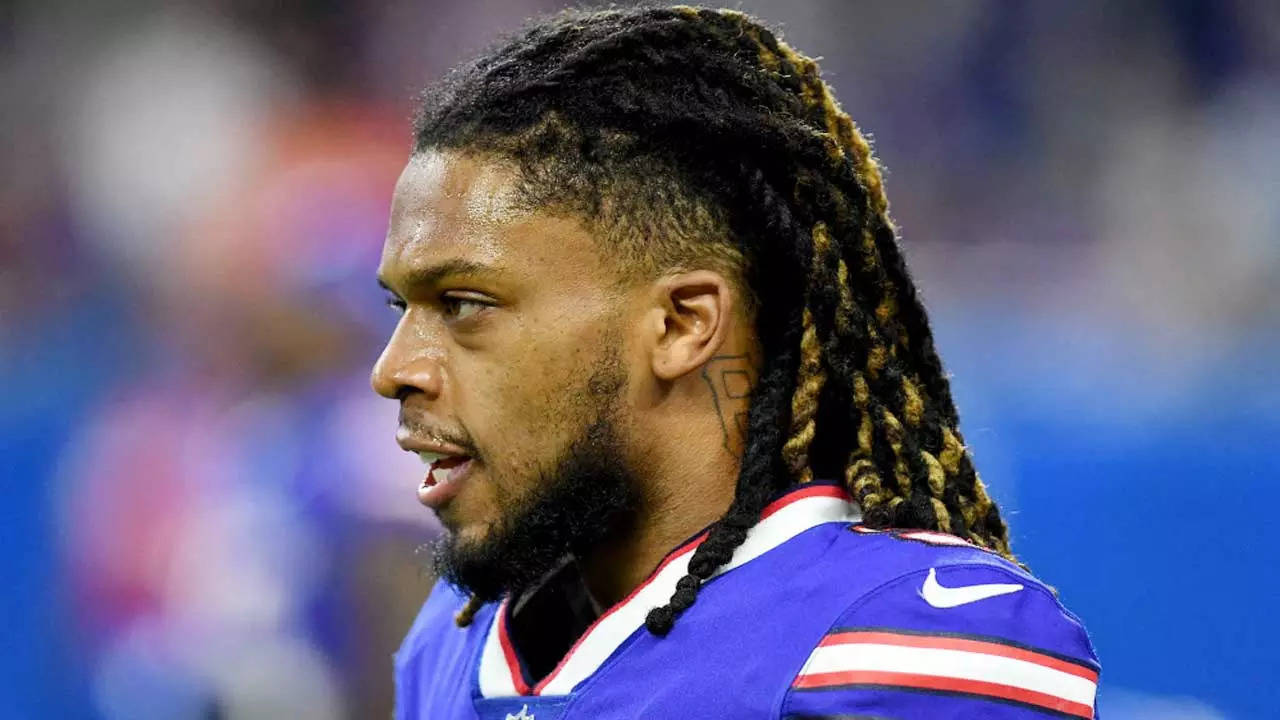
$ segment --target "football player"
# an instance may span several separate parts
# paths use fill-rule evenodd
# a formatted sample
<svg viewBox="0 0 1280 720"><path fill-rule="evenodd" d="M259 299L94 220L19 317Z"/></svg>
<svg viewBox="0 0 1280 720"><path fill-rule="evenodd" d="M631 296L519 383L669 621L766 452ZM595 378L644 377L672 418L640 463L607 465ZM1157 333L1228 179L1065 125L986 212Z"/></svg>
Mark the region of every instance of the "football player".
<svg viewBox="0 0 1280 720"><path fill-rule="evenodd" d="M813 61L740 12L682 7L565 12L530 26L424 93L412 155L398 183L379 275L401 317L372 374L373 388L400 403L399 444L427 465L418 495L448 530L433 554L440 579L395 658L397 718L558 720L608 718L1092 718L1099 665L1081 623L1011 553L1006 525L974 469L927 319L889 217L881 170L864 135L840 107Z"/></svg>

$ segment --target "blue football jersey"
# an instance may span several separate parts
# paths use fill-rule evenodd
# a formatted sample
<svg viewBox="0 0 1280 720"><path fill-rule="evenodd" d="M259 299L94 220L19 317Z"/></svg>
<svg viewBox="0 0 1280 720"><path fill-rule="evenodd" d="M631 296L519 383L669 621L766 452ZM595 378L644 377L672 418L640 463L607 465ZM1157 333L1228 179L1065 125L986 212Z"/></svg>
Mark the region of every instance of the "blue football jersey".
<svg viewBox="0 0 1280 720"><path fill-rule="evenodd" d="M1099 664L1084 629L1050 589L1009 561L948 534L927 531L873 530L863 526L845 490L831 483L800 486L771 503L728 565L702 587L696 603L679 618L669 636L656 638L643 627L648 610L666 604L702 535L673 550L644 583L593 623L550 673L534 682L511 640L508 602L486 604L467 628L456 627L453 618L466 599L448 584L437 584L395 657L396 720L583 720L603 718L911 718L1093 718Z"/></svg>

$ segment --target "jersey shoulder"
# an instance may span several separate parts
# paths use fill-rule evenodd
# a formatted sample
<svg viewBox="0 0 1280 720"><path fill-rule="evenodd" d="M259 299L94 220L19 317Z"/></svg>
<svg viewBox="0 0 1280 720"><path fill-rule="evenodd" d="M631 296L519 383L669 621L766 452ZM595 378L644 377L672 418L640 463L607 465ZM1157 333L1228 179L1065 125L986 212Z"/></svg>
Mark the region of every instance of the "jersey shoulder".
<svg viewBox="0 0 1280 720"><path fill-rule="evenodd" d="M458 633L444 633L444 629L456 629L454 618L456 614L465 604L466 596L462 594L453 586L442 580L437 580L415 618L413 623L395 654L397 664L408 662L441 635L452 636Z"/></svg>
<svg viewBox="0 0 1280 720"><path fill-rule="evenodd" d="M455 615L466 603L467 597L445 581L437 581L393 658L395 682L395 719L421 718L428 709L464 708L469 706L472 663L494 609L492 604L484 606L467 628L459 628L455 622ZM446 712L442 717L454 717Z"/></svg>
<svg viewBox="0 0 1280 720"><path fill-rule="evenodd" d="M945 533L914 530L876 530L853 524L833 542L830 551L845 568L856 568L862 580L845 596L847 600L791 682L783 703L783 717L854 715L909 717L1094 717L1094 700L1100 665L1081 621L1064 607L1054 590L1008 559Z"/></svg>

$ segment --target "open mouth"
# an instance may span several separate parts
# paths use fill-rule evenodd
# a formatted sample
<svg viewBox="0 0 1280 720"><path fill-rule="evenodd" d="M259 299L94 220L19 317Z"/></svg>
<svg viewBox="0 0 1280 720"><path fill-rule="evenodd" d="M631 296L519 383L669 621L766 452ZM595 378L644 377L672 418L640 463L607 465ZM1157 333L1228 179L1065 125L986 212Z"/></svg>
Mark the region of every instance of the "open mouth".
<svg viewBox="0 0 1280 720"><path fill-rule="evenodd" d="M452 455L425 450L416 452L428 470L419 488L419 499L424 505L436 509L444 505L456 494L458 486L469 472L473 464L473 458L465 455Z"/></svg>
<svg viewBox="0 0 1280 720"><path fill-rule="evenodd" d="M471 460L470 456L448 455L427 451L419 451L418 454L428 469L424 484L428 486L435 486L453 481L464 470L463 466L468 464Z"/></svg>

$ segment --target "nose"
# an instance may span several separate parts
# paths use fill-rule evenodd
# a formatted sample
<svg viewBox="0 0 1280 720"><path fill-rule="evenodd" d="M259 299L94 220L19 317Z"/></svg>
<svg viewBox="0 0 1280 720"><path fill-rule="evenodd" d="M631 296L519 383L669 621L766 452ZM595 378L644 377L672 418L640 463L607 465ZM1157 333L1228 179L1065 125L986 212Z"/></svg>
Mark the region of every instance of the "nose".
<svg viewBox="0 0 1280 720"><path fill-rule="evenodd" d="M371 387L377 394L390 399L399 399L405 392L418 391L433 399L439 397L442 387L442 366L438 358L426 349L408 347L397 330L374 365L371 375Z"/></svg>

